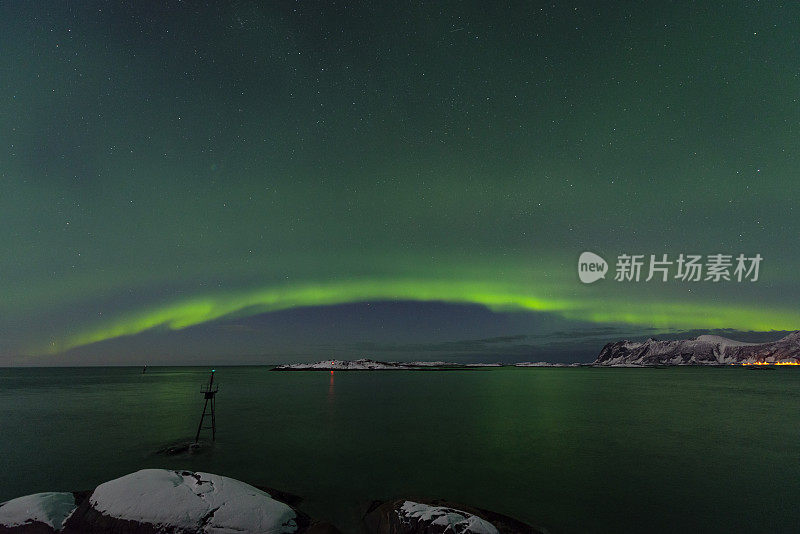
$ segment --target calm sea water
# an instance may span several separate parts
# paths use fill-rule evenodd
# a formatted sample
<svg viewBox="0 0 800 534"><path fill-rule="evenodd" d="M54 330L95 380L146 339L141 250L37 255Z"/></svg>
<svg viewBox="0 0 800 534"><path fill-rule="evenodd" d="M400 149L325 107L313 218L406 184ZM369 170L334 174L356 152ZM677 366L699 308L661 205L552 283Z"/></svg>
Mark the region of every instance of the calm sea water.
<svg viewBox="0 0 800 534"><path fill-rule="evenodd" d="M202 453L172 458L153 454L161 446L193 437L202 405L201 387L209 368L151 368L143 376L137 368L0 369L0 501L38 491L88 489L103 481L146 467L182 468L208 471L295 493L304 498L303 510L353 533L362 508L371 500L408 495L441 497L499 511L560 532L796 532L800 527L800 509L796 502L800 484L800 368L753 371L741 368L611 369L497 369L439 372L271 372L267 366L218 368L217 442Z"/></svg>

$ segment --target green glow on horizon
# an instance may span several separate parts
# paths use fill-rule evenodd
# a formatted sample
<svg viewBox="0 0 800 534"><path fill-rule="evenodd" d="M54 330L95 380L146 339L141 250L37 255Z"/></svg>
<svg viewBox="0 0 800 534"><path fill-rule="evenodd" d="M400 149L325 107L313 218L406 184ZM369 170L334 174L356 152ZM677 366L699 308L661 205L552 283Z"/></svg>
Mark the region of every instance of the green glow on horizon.
<svg viewBox="0 0 800 534"><path fill-rule="evenodd" d="M728 328L747 330L792 330L800 323L800 312L787 310L769 310L728 305L701 305L683 302L641 303L624 303L607 299L551 298L538 298L518 287L508 284L459 281L367 280L320 284L308 284L262 289L257 291L211 295L173 303L165 306L148 309L99 323L94 327L53 342L43 352L54 354L74 348L155 329L178 330L225 318L243 317L300 307L319 306L382 300L405 301L437 301L453 303L482 305L493 311L549 312L568 319L604 323L618 323L653 327L663 329Z"/></svg>

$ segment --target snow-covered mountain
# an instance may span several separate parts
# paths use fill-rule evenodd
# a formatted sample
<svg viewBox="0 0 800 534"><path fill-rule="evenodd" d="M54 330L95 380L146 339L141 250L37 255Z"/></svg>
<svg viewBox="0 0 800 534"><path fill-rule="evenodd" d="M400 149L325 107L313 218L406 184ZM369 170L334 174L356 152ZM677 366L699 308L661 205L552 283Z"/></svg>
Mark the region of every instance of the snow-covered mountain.
<svg viewBox="0 0 800 534"><path fill-rule="evenodd" d="M712 335L702 335L693 339L659 341L651 338L643 342L620 341L606 344L593 364L603 366L660 365L716 365L762 363L797 363L800 359L800 331L796 331L777 341L765 343L746 343Z"/></svg>

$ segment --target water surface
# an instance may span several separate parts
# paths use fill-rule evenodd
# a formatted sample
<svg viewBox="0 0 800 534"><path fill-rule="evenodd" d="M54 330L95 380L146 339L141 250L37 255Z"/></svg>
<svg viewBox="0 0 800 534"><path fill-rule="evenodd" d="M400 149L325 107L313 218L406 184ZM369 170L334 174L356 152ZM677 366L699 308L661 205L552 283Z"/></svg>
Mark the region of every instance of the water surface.
<svg viewBox="0 0 800 534"><path fill-rule="evenodd" d="M277 372L267 367L218 367L217 440L213 446L194 456L164 457L153 452L166 444L193 438L202 406L201 388L209 368L151 368L144 376L138 368L0 369L0 501L38 491L88 489L99 483L147 466L210 471L304 496L303 510L353 533L361 509L373 499L410 495L439 497L495 510L562 532L663 532L798 531L800 513L793 502L800 489L800 369L780 368L765 372L734 368L606 369L582 368L489 369L439 372L431 371Z"/></svg>

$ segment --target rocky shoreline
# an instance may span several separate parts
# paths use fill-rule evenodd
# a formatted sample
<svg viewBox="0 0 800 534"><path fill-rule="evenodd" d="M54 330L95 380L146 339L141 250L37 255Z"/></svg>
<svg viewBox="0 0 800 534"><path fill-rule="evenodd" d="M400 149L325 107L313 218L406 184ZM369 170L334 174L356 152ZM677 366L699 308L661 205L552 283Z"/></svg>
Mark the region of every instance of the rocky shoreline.
<svg viewBox="0 0 800 534"><path fill-rule="evenodd" d="M89 491L37 493L0 503L0 534L96 534L103 533L126 534L210 534L223 532L285 534L342 534L334 525L313 519L296 508L302 498L271 489L262 489L231 478L208 473L159 469L144 469L104 483ZM370 534L538 534L544 531L498 513L440 500L402 499L375 501L363 517L363 533Z"/></svg>

